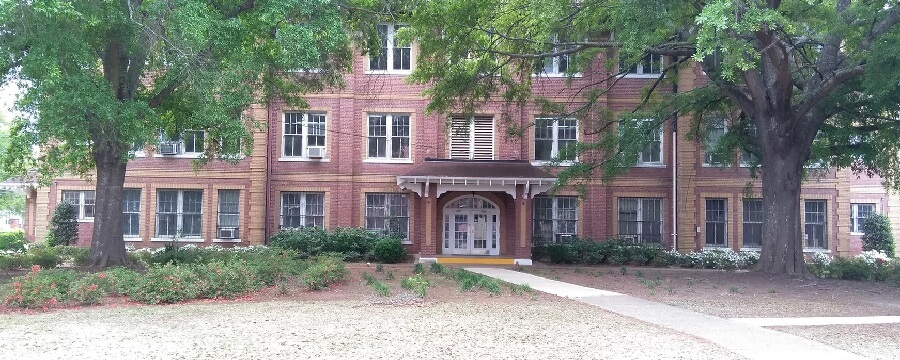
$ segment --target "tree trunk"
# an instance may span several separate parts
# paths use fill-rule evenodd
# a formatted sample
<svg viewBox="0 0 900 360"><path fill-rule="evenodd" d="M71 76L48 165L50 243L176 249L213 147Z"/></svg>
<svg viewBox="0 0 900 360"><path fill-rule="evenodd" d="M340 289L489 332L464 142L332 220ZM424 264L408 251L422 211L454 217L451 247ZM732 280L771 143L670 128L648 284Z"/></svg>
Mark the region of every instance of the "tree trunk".
<svg viewBox="0 0 900 360"><path fill-rule="evenodd" d="M93 234L90 253L92 265L98 267L106 267L126 264L127 256L123 235L123 207L124 185L127 164L115 148L121 147L116 145L99 147L94 153L97 172L95 210Z"/></svg>
<svg viewBox="0 0 900 360"><path fill-rule="evenodd" d="M758 269L770 273L806 276L807 272L804 259L801 226L801 215L800 196L802 180L802 171L805 158L798 149L800 141L781 140L783 146L773 144L761 161L761 168L764 218L763 223L763 241Z"/></svg>

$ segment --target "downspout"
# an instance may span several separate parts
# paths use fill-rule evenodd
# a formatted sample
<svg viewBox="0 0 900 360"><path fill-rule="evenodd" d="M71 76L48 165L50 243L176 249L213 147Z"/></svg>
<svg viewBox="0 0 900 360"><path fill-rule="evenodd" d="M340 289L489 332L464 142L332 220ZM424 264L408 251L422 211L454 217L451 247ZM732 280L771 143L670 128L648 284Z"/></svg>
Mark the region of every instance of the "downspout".
<svg viewBox="0 0 900 360"><path fill-rule="evenodd" d="M678 213L677 206L677 132L678 114L677 110L673 110L672 129L672 203L672 250L678 250L677 241L677 228ZM678 68L674 67L676 80L673 82L672 89L673 96L678 93L678 83L679 79ZM673 56L673 61L677 63L677 56Z"/></svg>
<svg viewBox="0 0 900 360"><path fill-rule="evenodd" d="M271 165L273 154L273 148L275 144L271 130L272 105L272 101L270 100L267 105L267 120L266 127L267 131L266 138L266 155L265 180L264 231L264 235L263 244L268 245L271 234L270 227L271 223L270 220L270 209L271 175Z"/></svg>

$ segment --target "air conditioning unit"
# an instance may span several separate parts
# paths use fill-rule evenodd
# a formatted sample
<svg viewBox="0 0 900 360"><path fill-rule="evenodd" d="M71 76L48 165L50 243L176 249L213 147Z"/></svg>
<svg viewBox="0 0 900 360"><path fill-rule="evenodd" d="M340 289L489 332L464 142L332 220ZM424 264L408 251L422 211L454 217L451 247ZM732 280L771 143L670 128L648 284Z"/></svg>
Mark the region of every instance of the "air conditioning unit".
<svg viewBox="0 0 900 360"><path fill-rule="evenodd" d="M574 235L570 234L556 234L556 239L558 243L566 243L571 242L572 238L573 240Z"/></svg>
<svg viewBox="0 0 900 360"><path fill-rule="evenodd" d="M236 236L236 229L232 228L222 228L218 230L218 238L221 239L234 239Z"/></svg>
<svg viewBox="0 0 900 360"><path fill-rule="evenodd" d="M180 142L174 142L170 141L168 142L161 142L159 145L159 153L162 155L178 155L180 152Z"/></svg>
<svg viewBox="0 0 900 360"><path fill-rule="evenodd" d="M326 150L324 146L309 146L307 150L307 157L311 159L321 159L325 157Z"/></svg>

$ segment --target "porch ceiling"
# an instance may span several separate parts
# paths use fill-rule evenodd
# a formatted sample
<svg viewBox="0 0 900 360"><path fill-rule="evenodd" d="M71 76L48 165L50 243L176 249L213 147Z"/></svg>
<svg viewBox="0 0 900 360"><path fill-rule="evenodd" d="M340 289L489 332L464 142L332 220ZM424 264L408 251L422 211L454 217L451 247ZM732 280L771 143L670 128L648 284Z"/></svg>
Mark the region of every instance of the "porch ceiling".
<svg viewBox="0 0 900 360"><path fill-rule="evenodd" d="M397 183L400 188L416 192L418 195L428 197L430 186L435 186L437 190L437 196L449 191L504 191L516 198L518 197L517 185L523 185L522 195L526 198L549 190L556 183L556 177L543 169L521 160L458 160L426 158L424 163L397 177Z"/></svg>

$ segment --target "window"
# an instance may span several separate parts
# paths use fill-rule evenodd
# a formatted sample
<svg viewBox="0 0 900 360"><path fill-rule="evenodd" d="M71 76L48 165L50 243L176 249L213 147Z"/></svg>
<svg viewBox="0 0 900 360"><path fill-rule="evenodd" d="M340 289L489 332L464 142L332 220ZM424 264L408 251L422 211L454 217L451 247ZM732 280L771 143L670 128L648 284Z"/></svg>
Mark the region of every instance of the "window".
<svg viewBox="0 0 900 360"><path fill-rule="evenodd" d="M851 221L850 228L852 233L856 233L860 234L864 233L863 227L866 218L875 213L875 204L869 203L855 203L851 205Z"/></svg>
<svg viewBox="0 0 900 360"><path fill-rule="evenodd" d="M727 199L706 199L705 203L706 207L705 211L706 221L705 246L710 247L723 247L727 246Z"/></svg>
<svg viewBox="0 0 900 360"><path fill-rule="evenodd" d="M549 161L557 158L562 161L572 161L576 159L573 146L577 141L577 119L569 119L537 118L535 121L535 152L534 156L535 160L544 161Z"/></svg>
<svg viewBox="0 0 900 360"><path fill-rule="evenodd" d="M218 202L217 231L216 238L221 239L239 239L238 229L240 228L239 223L239 208L240 190L223 190L218 190Z"/></svg>
<svg viewBox="0 0 900 360"><path fill-rule="evenodd" d="M743 199L743 211L742 215L743 221L743 243L742 247L749 248L760 248L762 240L763 210L762 199Z"/></svg>
<svg viewBox="0 0 900 360"><path fill-rule="evenodd" d="M145 156L144 147L144 142L142 141L135 141L131 143L129 150L130 154L135 156L136 157L140 157Z"/></svg>
<svg viewBox="0 0 900 360"><path fill-rule="evenodd" d="M533 225L533 241L536 243L559 242L564 241L577 236L577 198L569 196L559 196L555 197L543 196L534 196Z"/></svg>
<svg viewBox="0 0 900 360"><path fill-rule="evenodd" d="M182 133L182 142L184 146L184 154L200 154L204 152L205 132L196 130L187 130Z"/></svg>
<svg viewBox="0 0 900 360"><path fill-rule="evenodd" d="M625 131L633 131L636 136L642 131L649 130L649 138L647 144L638 154L636 166L655 166L662 165L662 128L661 124L656 125L657 127L653 129L648 129L655 124L655 120L651 119L633 119L631 120L623 120L619 122L619 126L630 127L620 131L620 142L627 141L621 137Z"/></svg>
<svg viewBox="0 0 900 360"><path fill-rule="evenodd" d="M540 74L543 73L549 75L563 75L568 69L570 57L567 53L566 55L562 55L539 59L536 64L536 74ZM565 37L555 35L550 38L550 42L557 43L566 42ZM569 49L567 47L559 46L555 46L548 50L552 52L558 52Z"/></svg>
<svg viewBox="0 0 900 360"><path fill-rule="evenodd" d="M160 133L159 142L158 155L187 155L197 157L201 155L205 150L205 131L201 130L185 130L173 138L169 136L164 132Z"/></svg>
<svg viewBox="0 0 900 360"><path fill-rule="evenodd" d="M125 189L123 199L123 233L124 237L140 237L140 232L141 198L141 193L140 189Z"/></svg>
<svg viewBox="0 0 900 360"><path fill-rule="evenodd" d="M312 226L324 228L324 193L318 192L281 192L281 215L280 228L299 228Z"/></svg>
<svg viewBox="0 0 900 360"><path fill-rule="evenodd" d="M393 160L410 159L410 115L382 114L373 114L368 116L367 153L367 159Z"/></svg>
<svg viewBox="0 0 900 360"><path fill-rule="evenodd" d="M407 194L397 193L366 193L365 228L374 231L387 235L399 235L404 242L408 242L409 222L409 203Z"/></svg>
<svg viewBox="0 0 900 360"><path fill-rule="evenodd" d="M453 118L450 124L450 147L449 151L451 159L489 160L493 159L494 144L493 137L493 119L489 117L477 117L473 119Z"/></svg>
<svg viewBox="0 0 900 360"><path fill-rule="evenodd" d="M824 200L805 200L804 205L804 214L805 246L808 248L823 249L827 249L827 223L826 214L827 202Z"/></svg>
<svg viewBox="0 0 900 360"><path fill-rule="evenodd" d="M163 238L200 237L202 233L202 214L203 190L186 190L162 189L158 191L157 202L156 237Z"/></svg>
<svg viewBox="0 0 900 360"><path fill-rule="evenodd" d="M243 139L239 137L235 136L225 136L220 138L219 144L218 155L220 158L231 159L240 159L243 155Z"/></svg>
<svg viewBox="0 0 900 360"><path fill-rule="evenodd" d="M660 244L662 237L662 199L656 198L618 198L618 236L623 239L631 239L636 242L643 243Z"/></svg>
<svg viewBox="0 0 900 360"><path fill-rule="evenodd" d="M729 163L726 154L719 154L716 148L718 147L719 143L726 132L726 126L724 120L714 120L707 130L707 135L705 145L705 153L704 164L709 165L721 165Z"/></svg>
<svg viewBox="0 0 900 360"><path fill-rule="evenodd" d="M741 161L740 165L744 167L748 167L759 162L758 156L745 149L742 152ZM757 134L757 127L752 123L749 127L748 134L746 135L756 138Z"/></svg>
<svg viewBox="0 0 900 360"><path fill-rule="evenodd" d="M289 112L284 114L283 151L283 157L305 158L309 158L309 147L319 147L324 148L326 144L326 115L322 113L309 113Z"/></svg>
<svg viewBox="0 0 900 360"><path fill-rule="evenodd" d="M620 59L620 70L627 68L624 75L645 75L658 76L662 73L663 65L663 57L660 55L647 55L636 64L626 64L625 59ZM629 65L634 65L630 67L628 67Z"/></svg>
<svg viewBox="0 0 900 360"><path fill-rule="evenodd" d="M411 70L411 44L408 42L403 42L396 38L397 31L404 27L403 25L385 24L375 25L381 42L381 49L377 56L370 54L369 63L369 70L400 71L407 71Z"/></svg>
<svg viewBox="0 0 900 360"><path fill-rule="evenodd" d="M67 202L75 206L78 220L91 220L94 218L95 202L95 191L91 190L82 190L78 191L62 191L62 198L63 202Z"/></svg>

